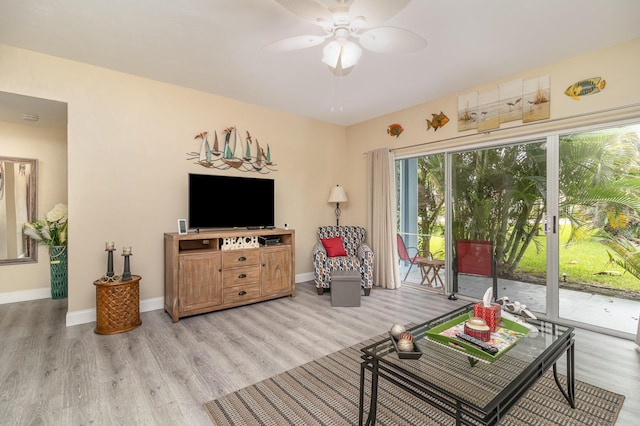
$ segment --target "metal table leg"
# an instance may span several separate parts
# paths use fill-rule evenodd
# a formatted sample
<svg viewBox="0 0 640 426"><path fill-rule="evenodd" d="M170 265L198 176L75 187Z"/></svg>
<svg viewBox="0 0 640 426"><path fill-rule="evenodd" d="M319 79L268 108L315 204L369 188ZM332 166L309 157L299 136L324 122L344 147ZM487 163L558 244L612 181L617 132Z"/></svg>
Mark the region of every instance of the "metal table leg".
<svg viewBox="0 0 640 426"><path fill-rule="evenodd" d="M364 401L364 386L366 370L365 367L365 361L362 361L360 367L360 382L359 405L359 425L362 426L363 424Z"/></svg>
<svg viewBox="0 0 640 426"><path fill-rule="evenodd" d="M362 362L361 365L360 390L359 417L359 425L375 425L377 406L378 375L378 361L374 359L373 360L369 359ZM366 422L363 424L364 411L364 379L366 369L370 369L372 373L371 384L371 395L369 411ZM370 368L367 364L371 364Z"/></svg>
<svg viewBox="0 0 640 426"><path fill-rule="evenodd" d="M566 354L566 366L567 388L566 392L562 387L557 374L557 367L555 362L553 365L553 373L554 379L559 389L573 410L575 407L575 375L574 342L572 339L570 345L568 348Z"/></svg>

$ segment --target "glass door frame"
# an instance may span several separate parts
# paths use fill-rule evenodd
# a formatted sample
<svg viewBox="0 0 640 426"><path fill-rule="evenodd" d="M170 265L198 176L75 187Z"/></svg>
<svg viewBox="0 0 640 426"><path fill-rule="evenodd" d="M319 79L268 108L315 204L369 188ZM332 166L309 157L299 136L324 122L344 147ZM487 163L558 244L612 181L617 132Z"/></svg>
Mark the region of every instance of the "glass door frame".
<svg viewBox="0 0 640 426"><path fill-rule="evenodd" d="M546 182L547 198L546 203L547 217L545 224L547 267L546 315L542 316L552 320L558 321L559 317L559 246L559 155L559 132L546 136L547 144L547 178Z"/></svg>

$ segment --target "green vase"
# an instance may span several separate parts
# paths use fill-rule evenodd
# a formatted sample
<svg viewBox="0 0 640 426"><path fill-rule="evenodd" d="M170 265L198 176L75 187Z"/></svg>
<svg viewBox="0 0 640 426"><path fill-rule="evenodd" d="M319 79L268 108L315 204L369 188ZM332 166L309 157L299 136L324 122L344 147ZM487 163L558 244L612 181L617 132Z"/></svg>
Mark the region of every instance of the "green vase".
<svg viewBox="0 0 640 426"><path fill-rule="evenodd" d="M62 299L67 297L68 277L67 246L52 246L49 248L50 254L51 289L52 299Z"/></svg>

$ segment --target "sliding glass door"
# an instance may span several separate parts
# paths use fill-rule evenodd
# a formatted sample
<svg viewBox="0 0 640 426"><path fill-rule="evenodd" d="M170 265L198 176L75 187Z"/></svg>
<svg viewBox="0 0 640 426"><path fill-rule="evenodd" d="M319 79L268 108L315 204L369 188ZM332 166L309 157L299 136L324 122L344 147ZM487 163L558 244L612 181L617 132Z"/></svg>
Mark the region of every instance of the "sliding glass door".
<svg viewBox="0 0 640 426"><path fill-rule="evenodd" d="M446 293L477 300L492 286L497 298L505 296L526 306L537 315L627 337L636 332L640 313L640 124L632 123L570 133L551 134L529 139L398 160L398 233L405 238L408 246L431 252L432 257L447 261L441 272ZM420 268L404 261L401 278L411 269L406 282L424 284ZM463 261L461 255L480 263L470 266Z"/></svg>

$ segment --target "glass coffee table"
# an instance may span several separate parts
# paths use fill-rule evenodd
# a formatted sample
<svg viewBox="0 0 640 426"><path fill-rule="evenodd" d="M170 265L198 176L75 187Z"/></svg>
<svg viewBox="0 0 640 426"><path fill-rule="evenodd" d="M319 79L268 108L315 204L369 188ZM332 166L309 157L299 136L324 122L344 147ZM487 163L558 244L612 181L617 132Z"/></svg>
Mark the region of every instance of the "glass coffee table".
<svg viewBox="0 0 640 426"><path fill-rule="evenodd" d="M454 343L448 344L428 339L427 332L442 327L453 320L473 316L473 303L408 330L414 337L419 358L400 358L390 337L362 348L360 382L359 424L375 425L380 381L385 379L391 386L400 388L417 398L454 417L457 425L496 424L507 412L548 369L552 368L555 381L570 406L575 409L574 349L573 328L545 320L531 320L527 323L535 326L536 331L529 332L492 361L480 360ZM566 357L566 386L562 384L557 373L556 362L564 353ZM368 416L364 421L366 372L371 372Z"/></svg>

